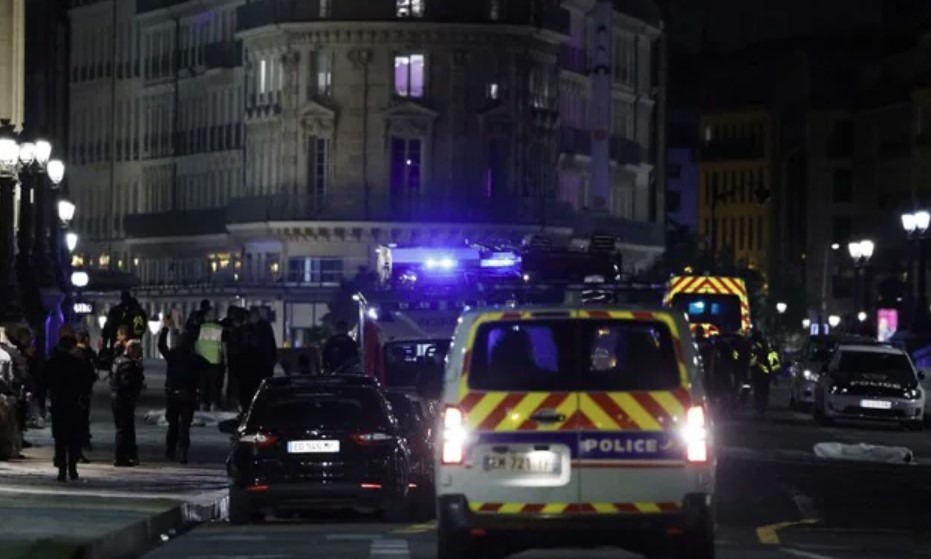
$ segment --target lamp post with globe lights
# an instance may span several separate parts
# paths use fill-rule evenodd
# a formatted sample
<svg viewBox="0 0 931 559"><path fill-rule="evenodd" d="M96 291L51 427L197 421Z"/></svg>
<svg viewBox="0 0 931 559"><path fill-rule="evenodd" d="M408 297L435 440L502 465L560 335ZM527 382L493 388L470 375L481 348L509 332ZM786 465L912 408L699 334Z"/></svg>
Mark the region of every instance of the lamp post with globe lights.
<svg viewBox="0 0 931 559"><path fill-rule="evenodd" d="M911 314L911 323L910 327L911 331L924 332L931 331L931 311L928 304L927 289L926 257L925 246L931 221L931 214L927 211L918 211L911 213L906 213L901 216L902 225L908 241L914 243L916 250L909 250L908 273L908 302L906 306ZM918 262L917 287L913 277L915 251L918 256Z"/></svg>
<svg viewBox="0 0 931 559"><path fill-rule="evenodd" d="M0 321L13 321L21 318L21 311L18 302L18 286L16 272L13 263L15 252L15 225L16 215L15 200L18 171L19 147L13 135L12 127L5 125L0 127Z"/></svg>
<svg viewBox="0 0 931 559"><path fill-rule="evenodd" d="M862 311L869 312L870 291L867 274L869 262L873 255L875 250L875 243L870 240L851 241L848 245L848 252L853 262L855 275L854 280L854 302L853 315L856 316ZM861 284L861 275L862 277L862 287Z"/></svg>

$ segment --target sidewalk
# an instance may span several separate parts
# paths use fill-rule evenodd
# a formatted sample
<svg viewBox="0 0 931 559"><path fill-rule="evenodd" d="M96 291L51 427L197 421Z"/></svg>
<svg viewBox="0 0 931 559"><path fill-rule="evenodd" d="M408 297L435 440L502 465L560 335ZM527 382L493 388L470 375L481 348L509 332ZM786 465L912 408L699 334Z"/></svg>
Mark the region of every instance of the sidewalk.
<svg viewBox="0 0 931 559"><path fill-rule="evenodd" d="M88 453L93 463L79 466L80 481L62 483L55 480L58 471L52 466L53 443L49 428L27 431L27 439L37 446L23 450L25 458L0 463L0 547L3 559L105 559L137 556L166 536L190 523L220 518L225 515L226 478L224 461L230 440L212 425L192 428L191 464L185 465L167 462L164 456L165 427L144 422L146 414L164 408L163 390L164 370L156 365L146 371L148 389L143 395L136 413L136 425L141 465L134 468L113 467L113 428L105 382L97 383L92 414L93 452Z"/></svg>

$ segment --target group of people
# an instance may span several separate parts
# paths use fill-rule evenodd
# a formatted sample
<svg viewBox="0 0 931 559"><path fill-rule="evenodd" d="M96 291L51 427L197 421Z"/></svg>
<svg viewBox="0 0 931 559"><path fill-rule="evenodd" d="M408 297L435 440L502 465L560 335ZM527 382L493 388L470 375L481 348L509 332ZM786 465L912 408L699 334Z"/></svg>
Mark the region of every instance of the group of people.
<svg viewBox="0 0 931 559"><path fill-rule="evenodd" d="M58 343L44 360L34 345L32 331L26 326L10 325L0 330L0 354L6 356L11 385L21 395L17 412L20 437L25 430L32 409L37 418L51 416L55 453L54 461L60 481L78 480L78 463L88 462L84 452L91 450L90 416L94 384L105 374L111 394L111 408L115 430L114 466L131 468L139 463L135 426L136 407L146 384L141 341L148 324L147 316L138 301L128 292L122 292L120 303L109 311L96 352L91 346L89 332L65 324L58 333ZM218 320L210 302L204 300L179 328L169 316L163 318L157 346L167 365L165 385L166 413L169 426L165 441L165 455L169 460L187 463L190 444L190 428L195 410L247 409L262 380L273 375L277 359L277 346L272 328L257 309L231 307L224 319ZM22 438L14 455L31 444Z"/></svg>
<svg viewBox="0 0 931 559"><path fill-rule="evenodd" d="M695 333L695 340L702 358L705 375L705 387L712 401L723 415L731 416L748 393L747 386L752 390L754 408L758 416L763 417L768 409L770 388L775 376L781 369L778 352L773 349L759 330L754 330L749 338L738 335L708 336L702 326L698 326Z"/></svg>

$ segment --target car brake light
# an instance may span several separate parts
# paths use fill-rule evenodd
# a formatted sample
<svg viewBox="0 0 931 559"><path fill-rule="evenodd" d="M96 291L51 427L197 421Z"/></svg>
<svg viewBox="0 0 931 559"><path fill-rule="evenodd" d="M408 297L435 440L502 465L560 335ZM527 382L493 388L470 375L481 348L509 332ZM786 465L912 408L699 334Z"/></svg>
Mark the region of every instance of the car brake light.
<svg viewBox="0 0 931 559"><path fill-rule="evenodd" d="M240 442L253 445L256 448L268 448L274 445L278 441L278 437L262 433L243 435L239 440Z"/></svg>
<svg viewBox="0 0 931 559"><path fill-rule="evenodd" d="M457 407L450 406L445 408L443 416L443 433L441 459L441 464L462 464L464 460L464 448L466 440L465 420L464 413Z"/></svg>
<svg viewBox="0 0 931 559"><path fill-rule="evenodd" d="M383 443L393 440L393 436L383 433L376 432L374 433L355 433L351 435L352 440L356 443L363 446L368 445Z"/></svg>
<svg viewBox="0 0 931 559"><path fill-rule="evenodd" d="M702 406L696 406L690 408L687 412L685 425L683 429L682 434L686 447L687 462L691 463L706 463L708 460L708 432L706 420L705 411Z"/></svg>

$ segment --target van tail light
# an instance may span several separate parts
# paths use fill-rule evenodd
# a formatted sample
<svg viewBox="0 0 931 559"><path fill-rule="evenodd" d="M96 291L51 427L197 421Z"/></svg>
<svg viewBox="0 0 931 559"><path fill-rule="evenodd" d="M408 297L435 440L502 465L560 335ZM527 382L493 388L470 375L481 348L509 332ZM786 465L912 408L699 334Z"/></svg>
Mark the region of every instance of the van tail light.
<svg viewBox="0 0 931 559"><path fill-rule="evenodd" d="M443 430L441 454L441 463L454 465L463 463L464 459L466 438L465 421L465 416L463 411L457 407L449 406L444 409L443 418Z"/></svg>
<svg viewBox="0 0 931 559"><path fill-rule="evenodd" d="M268 448L274 446L278 441L278 437L260 432L253 434L248 434L241 437L239 441L246 444L250 444L258 449Z"/></svg>
<svg viewBox="0 0 931 559"><path fill-rule="evenodd" d="M392 436L381 432L374 432L372 433L355 433L351 435L351 439L357 444L361 446L368 446L386 443L395 439Z"/></svg>
<svg viewBox="0 0 931 559"><path fill-rule="evenodd" d="M709 458L708 435L708 425L706 419L706 414L703 406L692 406L687 412L685 425L682 432L683 439L686 446L686 455L688 463L697 464L702 464L707 463Z"/></svg>

